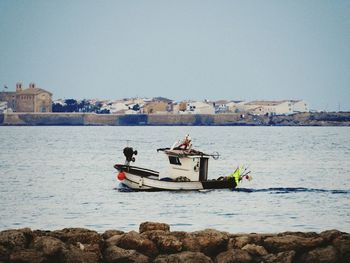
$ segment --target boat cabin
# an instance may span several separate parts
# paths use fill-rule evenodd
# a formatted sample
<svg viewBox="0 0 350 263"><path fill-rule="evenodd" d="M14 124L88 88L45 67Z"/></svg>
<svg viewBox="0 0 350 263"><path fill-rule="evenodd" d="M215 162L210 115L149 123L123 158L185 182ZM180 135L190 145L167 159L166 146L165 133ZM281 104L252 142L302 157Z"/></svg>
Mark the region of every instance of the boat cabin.
<svg viewBox="0 0 350 263"><path fill-rule="evenodd" d="M203 153L198 151L192 150L180 150L161 149L166 155L168 159L169 165L169 169L167 174L160 175L159 180L167 180L190 181L203 181L207 180L209 155Z"/></svg>

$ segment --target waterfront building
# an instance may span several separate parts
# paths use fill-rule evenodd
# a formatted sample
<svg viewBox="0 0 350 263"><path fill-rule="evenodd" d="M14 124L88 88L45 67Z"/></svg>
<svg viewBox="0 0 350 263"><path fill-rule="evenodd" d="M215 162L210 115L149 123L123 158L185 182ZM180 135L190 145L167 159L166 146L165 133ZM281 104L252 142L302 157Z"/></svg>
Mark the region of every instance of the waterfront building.
<svg viewBox="0 0 350 263"><path fill-rule="evenodd" d="M152 101L145 104L142 109L142 113L149 114L163 114L171 111L171 102L156 100L154 101Z"/></svg>
<svg viewBox="0 0 350 263"><path fill-rule="evenodd" d="M0 101L7 101L7 107L11 109L16 112L52 112L52 93L45 90L37 87L34 83L30 83L27 89L22 89L22 83L16 83L16 92L0 92Z"/></svg>
<svg viewBox="0 0 350 263"><path fill-rule="evenodd" d="M128 106L130 105L134 105L137 104L142 105L146 103L147 102L153 101L151 100L153 99L145 98L140 98L136 97L138 98L126 98L122 100L123 103Z"/></svg>
<svg viewBox="0 0 350 263"><path fill-rule="evenodd" d="M215 108L213 104L211 103L204 102L198 101L191 102L193 101L189 102L187 102L186 109L184 113L193 114L215 114Z"/></svg>
<svg viewBox="0 0 350 263"><path fill-rule="evenodd" d="M186 101L183 101L179 102L174 102L172 105L172 113L175 114L180 114L185 112L187 107L187 103Z"/></svg>
<svg viewBox="0 0 350 263"><path fill-rule="evenodd" d="M227 113L229 110L227 104L230 102L226 100L217 100L219 101L215 101L213 104L215 108L215 113Z"/></svg>
<svg viewBox="0 0 350 263"><path fill-rule="evenodd" d="M248 102L245 101L231 101L227 103L226 106L229 112L237 112L235 113L245 111L245 109L244 104Z"/></svg>
<svg viewBox="0 0 350 263"><path fill-rule="evenodd" d="M244 105L245 110L249 113L255 115L285 115L292 114L292 110L291 103L288 101L252 101L245 104Z"/></svg>
<svg viewBox="0 0 350 263"><path fill-rule="evenodd" d="M117 101L119 102L113 102L110 106L109 111L110 109L110 113L117 114L124 113L129 110L129 107L123 102Z"/></svg>
<svg viewBox="0 0 350 263"><path fill-rule="evenodd" d="M306 102L302 100L291 100L293 113L308 112L309 112L309 108Z"/></svg>
<svg viewBox="0 0 350 263"><path fill-rule="evenodd" d="M252 101L244 104L243 107L242 111L244 111L254 115L288 115L301 112L308 112L308 108L306 103L304 101L300 100L284 100L280 101Z"/></svg>

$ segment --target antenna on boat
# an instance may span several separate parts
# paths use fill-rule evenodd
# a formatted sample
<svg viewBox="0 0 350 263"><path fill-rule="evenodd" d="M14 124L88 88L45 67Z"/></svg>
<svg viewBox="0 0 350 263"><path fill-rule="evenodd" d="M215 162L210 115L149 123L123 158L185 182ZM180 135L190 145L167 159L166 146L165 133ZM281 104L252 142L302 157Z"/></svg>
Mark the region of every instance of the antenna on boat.
<svg viewBox="0 0 350 263"><path fill-rule="evenodd" d="M212 153L210 156L213 157L214 160L218 160L220 156L221 155L217 152Z"/></svg>

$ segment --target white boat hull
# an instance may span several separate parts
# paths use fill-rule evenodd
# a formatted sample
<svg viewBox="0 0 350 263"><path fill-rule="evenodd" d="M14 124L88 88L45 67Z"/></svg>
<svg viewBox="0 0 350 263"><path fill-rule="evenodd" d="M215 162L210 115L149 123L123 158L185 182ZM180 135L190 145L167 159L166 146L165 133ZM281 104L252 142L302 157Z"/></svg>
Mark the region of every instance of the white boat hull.
<svg viewBox="0 0 350 263"><path fill-rule="evenodd" d="M125 172L126 178L121 182L125 185L132 189L137 190L200 190L204 189L202 183L200 182L181 182L165 181L161 181L156 178L148 177L144 177Z"/></svg>
<svg viewBox="0 0 350 263"><path fill-rule="evenodd" d="M121 165L115 165L115 168L124 173L124 177L121 181L121 183L131 189L138 191L160 191L164 190L173 191L189 191L209 189L232 189L236 187L235 179L225 180L217 180L195 181L175 181L159 180L159 173L155 171L150 170L138 167L129 166Z"/></svg>

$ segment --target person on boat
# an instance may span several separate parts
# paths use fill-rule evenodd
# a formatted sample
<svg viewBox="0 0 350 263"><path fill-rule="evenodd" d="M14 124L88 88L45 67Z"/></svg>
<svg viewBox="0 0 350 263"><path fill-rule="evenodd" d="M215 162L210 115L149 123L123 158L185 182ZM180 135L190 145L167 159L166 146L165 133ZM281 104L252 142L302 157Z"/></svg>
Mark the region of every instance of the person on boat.
<svg viewBox="0 0 350 263"><path fill-rule="evenodd" d="M190 134L187 134L179 146L177 147L178 149L187 150L191 149L192 145L191 138L189 135Z"/></svg>

